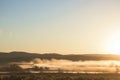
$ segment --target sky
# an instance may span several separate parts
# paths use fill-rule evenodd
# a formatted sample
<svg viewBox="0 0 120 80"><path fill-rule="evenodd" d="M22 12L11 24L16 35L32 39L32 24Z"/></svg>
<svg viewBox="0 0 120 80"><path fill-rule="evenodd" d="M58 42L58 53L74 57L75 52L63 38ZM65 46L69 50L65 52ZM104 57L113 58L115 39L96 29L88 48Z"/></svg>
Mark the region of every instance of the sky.
<svg viewBox="0 0 120 80"><path fill-rule="evenodd" d="M22 51L28 52L47 53L52 53L71 54L102 53L108 53L111 51L106 49L110 46L110 44L115 42L118 37L120 41L120 0L0 0L0 52ZM118 44L119 42L117 39L118 43L115 44ZM112 38L115 37L117 38Z"/></svg>

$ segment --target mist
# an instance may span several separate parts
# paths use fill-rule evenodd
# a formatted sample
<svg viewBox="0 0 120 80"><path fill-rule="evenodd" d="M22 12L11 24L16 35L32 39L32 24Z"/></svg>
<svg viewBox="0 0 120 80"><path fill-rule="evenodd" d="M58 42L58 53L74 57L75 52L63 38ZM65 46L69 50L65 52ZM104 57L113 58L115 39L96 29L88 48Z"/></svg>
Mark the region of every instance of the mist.
<svg viewBox="0 0 120 80"><path fill-rule="evenodd" d="M23 68L31 68L35 66L40 67L47 67L51 70L56 70L60 69L65 71L66 70L70 71L85 72L116 72L116 68L120 70L120 61L110 60L101 60L97 61L93 60L89 61L74 61L62 59L61 60L53 59L49 60L45 59L34 58L36 59L31 60L33 61L27 62L23 62L19 65Z"/></svg>

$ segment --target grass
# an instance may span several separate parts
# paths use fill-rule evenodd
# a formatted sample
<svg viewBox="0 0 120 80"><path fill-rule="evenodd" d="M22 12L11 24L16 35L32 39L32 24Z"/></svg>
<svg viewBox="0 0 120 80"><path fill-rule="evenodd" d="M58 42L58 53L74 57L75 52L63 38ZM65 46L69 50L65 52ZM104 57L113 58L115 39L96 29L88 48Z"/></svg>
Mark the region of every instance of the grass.
<svg viewBox="0 0 120 80"><path fill-rule="evenodd" d="M38 74L32 73L30 74L0 74L0 80L120 80L120 74L88 74L74 73L76 74L70 73L38 73L40 74L36 73Z"/></svg>

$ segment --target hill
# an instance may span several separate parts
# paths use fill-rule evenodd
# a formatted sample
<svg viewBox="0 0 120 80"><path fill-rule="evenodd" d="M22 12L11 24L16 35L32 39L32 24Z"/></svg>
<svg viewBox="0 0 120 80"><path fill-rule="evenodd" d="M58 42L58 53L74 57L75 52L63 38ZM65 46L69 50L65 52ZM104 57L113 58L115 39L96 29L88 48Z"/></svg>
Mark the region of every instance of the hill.
<svg viewBox="0 0 120 80"><path fill-rule="evenodd" d="M62 59L76 61L82 60L80 61L91 60L120 60L120 55L105 54L83 54L75 55L77 54L65 55L53 53L40 54L34 53L20 52L9 52L11 53L0 52L0 63L4 63L19 62L24 62L22 61L28 62L36 58L45 59L49 59L47 60L54 59Z"/></svg>

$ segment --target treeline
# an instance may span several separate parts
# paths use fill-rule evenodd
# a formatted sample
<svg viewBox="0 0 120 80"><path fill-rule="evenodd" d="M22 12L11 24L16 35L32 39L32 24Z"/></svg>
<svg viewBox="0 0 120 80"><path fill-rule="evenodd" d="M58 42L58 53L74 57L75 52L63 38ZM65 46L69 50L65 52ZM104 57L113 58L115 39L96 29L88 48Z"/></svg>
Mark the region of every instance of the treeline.
<svg viewBox="0 0 120 80"><path fill-rule="evenodd" d="M31 73L31 71L43 72L44 71L49 71L49 68L47 67L42 67L34 66L31 68L21 68L19 65L15 64L11 64L13 65L4 66L0 67L0 72L4 72L15 73L26 73L24 72L29 73Z"/></svg>

